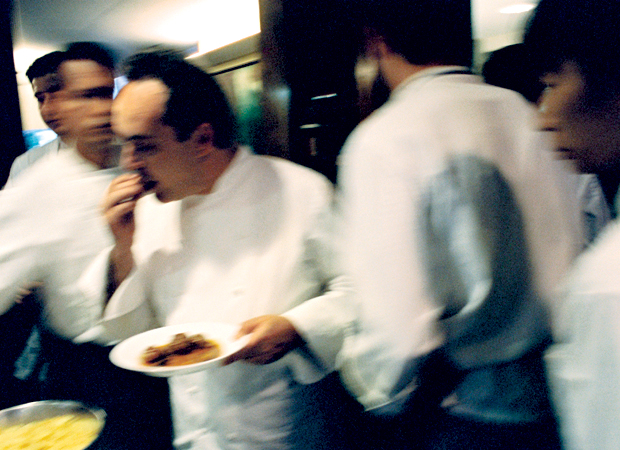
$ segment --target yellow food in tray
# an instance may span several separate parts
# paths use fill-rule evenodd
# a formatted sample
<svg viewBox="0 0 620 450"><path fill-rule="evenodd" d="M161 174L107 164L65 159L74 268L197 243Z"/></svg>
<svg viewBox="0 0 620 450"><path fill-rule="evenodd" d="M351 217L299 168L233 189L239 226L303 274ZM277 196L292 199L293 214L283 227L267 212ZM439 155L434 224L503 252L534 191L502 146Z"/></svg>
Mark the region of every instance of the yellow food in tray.
<svg viewBox="0 0 620 450"><path fill-rule="evenodd" d="M96 418L85 415L68 414L23 424L14 425L6 427L0 427L0 450L83 450L96 439L101 429L101 424Z"/></svg>

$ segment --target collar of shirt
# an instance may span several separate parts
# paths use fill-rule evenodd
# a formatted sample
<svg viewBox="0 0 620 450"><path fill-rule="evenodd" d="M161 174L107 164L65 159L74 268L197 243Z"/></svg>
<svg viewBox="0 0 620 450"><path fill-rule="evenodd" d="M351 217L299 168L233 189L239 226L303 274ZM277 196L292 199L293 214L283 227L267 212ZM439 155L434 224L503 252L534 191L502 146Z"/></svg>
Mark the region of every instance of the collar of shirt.
<svg viewBox="0 0 620 450"><path fill-rule="evenodd" d="M160 209L164 207L176 210L169 217L168 223L165 234L166 246L169 250L177 250L182 247L183 236L182 227L182 221L183 215L191 211L197 211L212 207L228 197L234 189L248 177L248 171L251 169L249 163L252 153L247 147L240 147L237 150L235 155L228 167L216 182L211 192L205 195L191 195L177 202L173 202L166 205L159 204L157 200L151 200L157 204L156 208Z"/></svg>
<svg viewBox="0 0 620 450"><path fill-rule="evenodd" d="M397 95L408 86L422 79L428 79L443 75L444 74L451 74L455 72L459 73L464 72L471 73L469 68L464 66L439 66L423 69L411 75L404 80L392 91L391 96Z"/></svg>
<svg viewBox="0 0 620 450"><path fill-rule="evenodd" d="M250 150L246 147L239 146L230 164L216 181L210 193L206 194L189 196L181 200L183 211L197 208L198 207L207 207L212 205L227 197L231 191L247 177L248 166L247 162L250 158L251 154Z"/></svg>

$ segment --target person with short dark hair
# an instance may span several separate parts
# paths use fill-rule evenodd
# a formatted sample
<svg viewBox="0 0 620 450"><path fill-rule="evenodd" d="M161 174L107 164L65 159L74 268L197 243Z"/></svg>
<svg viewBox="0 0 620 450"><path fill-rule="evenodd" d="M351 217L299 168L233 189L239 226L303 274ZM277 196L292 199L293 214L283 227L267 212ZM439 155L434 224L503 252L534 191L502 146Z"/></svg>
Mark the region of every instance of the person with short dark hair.
<svg viewBox="0 0 620 450"><path fill-rule="evenodd" d="M596 174L592 173L576 173L561 162L556 164L558 171L557 175L562 179L567 195L574 196L576 223L583 237L583 249L589 247L612 219L612 212L610 204L606 200ZM534 66L534 62L523 43L518 43L493 51L483 66L482 75L487 83L516 91L525 97L535 108L544 87Z"/></svg>
<svg viewBox="0 0 620 450"><path fill-rule="evenodd" d="M579 173L595 174L600 181L606 201L614 218L590 249L581 256L558 298L554 319L555 343L549 350L546 359L554 399L558 408L559 422L565 448L569 450L610 450L620 448L620 344L619 324L620 284L617 272L620 265L620 230L618 222L618 187L620 183L620 35L617 30L620 14L620 3L614 0L541 0L528 23L524 41L546 88L539 102L539 126L552 133L558 157L571 162Z"/></svg>
<svg viewBox="0 0 620 450"><path fill-rule="evenodd" d="M69 47L57 69L62 88L58 91L60 120L67 129L67 149L41 160L16 180L13 186L0 192L0 288L0 314L5 314L15 302L20 288L38 282L42 313L39 326L41 336L40 397L44 399L68 399L103 408L107 414L105 427L94 449L167 449L171 447L171 422L165 380L153 380L123 371L112 365L108 358L109 347L94 342L99 333L97 326L103 311L103 304L89 301L78 288L78 278L100 251L113 244L113 238L100 215L99 203L107 186L121 172L117 165L120 150L114 139L110 122L114 73L103 48L95 44L79 45L79 52Z"/></svg>
<svg viewBox="0 0 620 450"><path fill-rule="evenodd" d="M57 70L64 57L64 53L59 51L54 51L43 56L34 61L26 72L26 75L32 85L34 93L39 105L39 111L44 122L54 131L59 135L64 134L62 130L60 121L58 119L58 113L50 107L55 97L54 94L61 89L61 85L57 75Z"/></svg>
<svg viewBox="0 0 620 450"><path fill-rule="evenodd" d="M15 159L11 167L6 186L11 186L15 178L38 160L48 154L56 154L63 145L62 139L67 136L67 131L60 118L58 92L61 88L61 83L57 74L57 70L64 57L64 52L54 51L43 56L34 61L25 74L31 83L41 116L46 125L59 136L42 146L34 147Z"/></svg>
<svg viewBox="0 0 620 450"><path fill-rule="evenodd" d="M127 65L128 84L121 90L113 105L112 125L123 144L123 162L130 173L114 179L103 201L103 211L115 237L115 247L101 255L81 281L96 302L102 302L101 295L112 294L101 325L112 337L123 338L152 327L207 321L241 325L240 333L249 335L247 345L226 359L224 367L170 378L176 445L179 449L229 448L260 449L343 448L338 442L332 414L340 405L332 398L319 401L320 395L310 395L316 383L333 371L340 346L352 321L347 278L340 273L332 236L332 184L317 172L278 158L258 156L236 143L236 121L224 94L212 77L170 50L153 49L130 58Z"/></svg>
<svg viewBox="0 0 620 450"><path fill-rule="evenodd" d="M489 449L559 449L556 425L547 395L542 355L550 339L546 300L574 256L574 244L565 212L557 202L559 190L552 181L550 152L544 153L544 135L533 130L534 111L521 95L486 84L469 69L471 50L467 1L429 0L404 4L395 0L368 0L362 19L365 26L365 51L392 92L387 102L367 118L351 133L341 153L338 182L343 223L345 271L353 277L359 314L356 332L345 344L341 374L350 390L367 409L362 424L375 433L368 448Z"/></svg>
<svg viewBox="0 0 620 450"><path fill-rule="evenodd" d="M531 103L536 103L544 87L536 75L532 67L525 48L521 43L506 46L493 51L489 56L483 65L482 71L482 75L485 81L490 84L512 90L521 94Z"/></svg>

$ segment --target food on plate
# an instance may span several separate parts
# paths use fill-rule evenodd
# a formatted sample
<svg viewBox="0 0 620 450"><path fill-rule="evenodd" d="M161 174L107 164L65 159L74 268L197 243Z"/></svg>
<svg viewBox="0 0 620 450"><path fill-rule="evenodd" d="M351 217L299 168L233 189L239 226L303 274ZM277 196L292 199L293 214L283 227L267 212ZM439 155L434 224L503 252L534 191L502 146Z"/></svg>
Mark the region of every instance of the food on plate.
<svg viewBox="0 0 620 450"><path fill-rule="evenodd" d="M0 428L0 449L47 450L82 450L92 443L97 437L101 429L101 424L96 418L85 415L65 414L58 416L23 424L18 424Z"/></svg>
<svg viewBox="0 0 620 450"><path fill-rule="evenodd" d="M165 345L148 347L142 354L142 364L149 366L176 366L192 364L209 360L216 358L220 355L220 347L215 341L206 339L200 334L186 336L183 332L175 335L173 339L170 343Z"/></svg>

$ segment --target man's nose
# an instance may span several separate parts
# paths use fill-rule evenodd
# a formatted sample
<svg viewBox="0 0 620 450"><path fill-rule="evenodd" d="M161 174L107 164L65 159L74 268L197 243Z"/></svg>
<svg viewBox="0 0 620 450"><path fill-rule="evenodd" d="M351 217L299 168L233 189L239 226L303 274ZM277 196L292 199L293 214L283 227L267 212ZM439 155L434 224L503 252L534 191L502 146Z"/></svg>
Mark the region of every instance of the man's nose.
<svg viewBox="0 0 620 450"><path fill-rule="evenodd" d="M537 126L538 130L543 131L558 131L558 123L556 119L547 113L539 111L537 121Z"/></svg>
<svg viewBox="0 0 620 450"><path fill-rule="evenodd" d="M113 99L109 99L105 98L107 99L100 99L97 103L97 108L96 110L98 115L107 116L107 117L111 116L112 100Z"/></svg>
<svg viewBox="0 0 620 450"><path fill-rule="evenodd" d="M44 95L43 101L40 106L40 111L42 115L51 115L56 113L56 103L53 97L48 95Z"/></svg>
<svg viewBox="0 0 620 450"><path fill-rule="evenodd" d="M137 155L134 144L130 143L125 143L122 147L120 159L120 166L129 171L135 171L139 169L144 167L144 163Z"/></svg>
<svg viewBox="0 0 620 450"><path fill-rule="evenodd" d="M538 104L537 122L537 126L538 130L543 131L557 131L557 119L554 114L552 114L549 108L547 99L544 92L539 99Z"/></svg>

